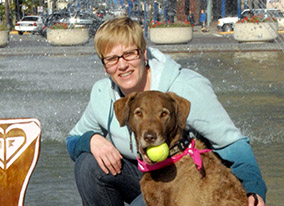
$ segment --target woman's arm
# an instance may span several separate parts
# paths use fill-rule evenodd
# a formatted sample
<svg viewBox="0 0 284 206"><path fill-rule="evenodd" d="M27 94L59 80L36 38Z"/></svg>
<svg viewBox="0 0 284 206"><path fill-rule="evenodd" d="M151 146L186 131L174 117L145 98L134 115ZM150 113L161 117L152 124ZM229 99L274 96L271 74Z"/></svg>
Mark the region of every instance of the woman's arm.
<svg viewBox="0 0 284 206"><path fill-rule="evenodd" d="M83 152L91 152L90 147L90 140L93 135L97 134L99 134L92 131L88 131L81 136L80 135L70 136L66 139L66 142L67 150L72 160L75 161L79 155Z"/></svg>

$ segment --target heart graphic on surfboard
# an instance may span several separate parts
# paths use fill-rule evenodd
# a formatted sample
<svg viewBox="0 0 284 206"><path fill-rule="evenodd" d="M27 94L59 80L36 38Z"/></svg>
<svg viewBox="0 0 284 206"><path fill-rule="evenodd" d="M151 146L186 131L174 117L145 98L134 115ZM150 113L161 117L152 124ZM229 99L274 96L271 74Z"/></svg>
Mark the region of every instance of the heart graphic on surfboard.
<svg viewBox="0 0 284 206"><path fill-rule="evenodd" d="M0 168L4 169L5 170L9 168L13 163L26 149L37 137L39 137L40 130L37 125L36 126L33 122L29 122L31 123L9 125L8 124L6 128L0 127Z"/></svg>
<svg viewBox="0 0 284 206"><path fill-rule="evenodd" d="M0 157L1 167L3 163L4 168L2 169L6 169L8 168L7 165L9 162L12 164L14 162L10 162L17 152L23 147L26 142L26 139L24 131L16 128L11 130L7 133L6 134L5 130L3 131L2 132L0 128ZM15 134L22 134L23 132L23 135L12 136Z"/></svg>

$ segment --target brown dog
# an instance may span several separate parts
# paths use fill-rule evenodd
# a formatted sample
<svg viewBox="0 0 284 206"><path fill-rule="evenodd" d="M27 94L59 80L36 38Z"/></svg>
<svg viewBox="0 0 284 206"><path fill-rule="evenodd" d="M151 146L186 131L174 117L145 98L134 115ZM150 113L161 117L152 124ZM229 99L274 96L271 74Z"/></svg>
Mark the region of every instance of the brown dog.
<svg viewBox="0 0 284 206"><path fill-rule="evenodd" d="M201 153L202 165L202 169L198 170L191 156L187 155L183 156L180 160L164 168L144 173L141 182L141 188L145 201L148 206L197 206L201 205L212 206L244 206L248 204L246 194L240 182L231 172L228 168L223 165L218 157L213 152ZM166 142L171 149L182 137L182 133L185 128L187 119L190 109L190 102L183 98L173 93L164 93L156 91L148 91L140 93L133 93L126 97L119 100L114 103L115 112L120 125L123 126L128 123L135 135L137 147L145 162L151 164L149 159L146 154L146 148L150 146L156 146ZM198 140L195 145L199 149L205 149L204 144Z"/></svg>

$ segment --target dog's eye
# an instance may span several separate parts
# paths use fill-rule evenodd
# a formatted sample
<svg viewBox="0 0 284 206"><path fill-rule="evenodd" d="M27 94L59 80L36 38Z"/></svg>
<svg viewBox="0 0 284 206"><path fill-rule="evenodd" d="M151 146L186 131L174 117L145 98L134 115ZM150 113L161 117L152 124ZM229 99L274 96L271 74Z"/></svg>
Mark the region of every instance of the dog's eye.
<svg viewBox="0 0 284 206"><path fill-rule="evenodd" d="M135 115L139 117L142 117L143 115L141 111L135 111Z"/></svg>
<svg viewBox="0 0 284 206"><path fill-rule="evenodd" d="M164 117L168 115L168 112L167 111L163 111L161 114L161 117Z"/></svg>

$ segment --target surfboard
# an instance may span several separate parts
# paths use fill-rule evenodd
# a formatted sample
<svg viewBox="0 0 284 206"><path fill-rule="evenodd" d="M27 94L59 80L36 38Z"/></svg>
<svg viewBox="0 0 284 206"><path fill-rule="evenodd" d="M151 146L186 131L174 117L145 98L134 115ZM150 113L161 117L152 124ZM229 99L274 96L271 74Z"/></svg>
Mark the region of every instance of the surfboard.
<svg viewBox="0 0 284 206"><path fill-rule="evenodd" d="M39 157L40 151L40 139L41 133L40 120L33 118L20 118L18 119L0 119L0 205L11 206L20 206L24 205L25 194L32 173L37 163Z"/></svg>

